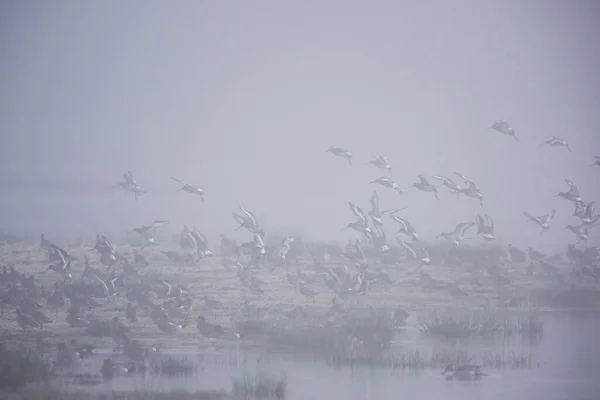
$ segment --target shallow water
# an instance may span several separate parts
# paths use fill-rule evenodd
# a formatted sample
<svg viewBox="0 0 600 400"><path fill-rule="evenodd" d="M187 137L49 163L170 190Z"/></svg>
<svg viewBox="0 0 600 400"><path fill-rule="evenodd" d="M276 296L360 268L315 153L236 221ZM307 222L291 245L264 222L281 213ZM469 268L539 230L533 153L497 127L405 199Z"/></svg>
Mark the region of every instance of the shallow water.
<svg viewBox="0 0 600 400"><path fill-rule="evenodd" d="M543 314L545 324L543 337L538 342L528 343L518 339L493 343L483 342L458 345L468 350L485 348L493 352L527 352L532 358L532 368L510 369L485 368L485 372L490 374L479 381L465 382L456 380L448 381L441 376L440 370L428 369L410 371L386 368L348 367L336 368L314 360L309 357L258 353L254 350L241 350L239 354L228 354L216 352L193 355L194 349L178 349L167 354L187 354L191 360L197 360L199 367L194 375L173 378L154 375L150 376L120 377L97 386L90 390L176 389L200 390L209 389L231 390L231 378L249 372L259 371L274 376L285 376L287 380L287 400L314 399L396 399L406 397L429 399L528 399L561 400L596 399L600 390L600 351L596 346L596 338L600 332L600 312L590 311L557 311ZM418 339L419 333L415 330L407 330L394 346L427 350L442 344L428 339ZM86 360L87 367L99 368L99 364L105 355L100 354L92 360Z"/></svg>

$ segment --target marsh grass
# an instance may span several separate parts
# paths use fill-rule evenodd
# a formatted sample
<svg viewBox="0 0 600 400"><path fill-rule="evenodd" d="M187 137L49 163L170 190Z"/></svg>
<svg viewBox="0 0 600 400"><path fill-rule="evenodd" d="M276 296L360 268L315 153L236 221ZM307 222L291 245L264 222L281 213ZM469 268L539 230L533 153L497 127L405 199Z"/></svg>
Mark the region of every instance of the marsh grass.
<svg viewBox="0 0 600 400"><path fill-rule="evenodd" d="M230 393L219 391L203 391L191 392L184 390L161 391L157 390L114 391L100 393L64 390L59 387L50 385L34 385L23 389L15 393L0 393L0 398L8 400L115 400L218 400L233 399Z"/></svg>
<svg viewBox="0 0 600 400"><path fill-rule="evenodd" d="M86 336L97 337L111 337L111 320L96 319L92 319L89 326L86 328L85 333Z"/></svg>
<svg viewBox="0 0 600 400"><path fill-rule="evenodd" d="M427 335L439 338L455 340L458 339L489 338L501 336L506 337L514 335L519 335L533 337L541 336L543 332L543 321L537 314L530 312L524 315L516 316L505 316L495 313L461 312L452 312L446 313L436 312L431 315L423 319L420 325L420 331Z"/></svg>
<svg viewBox="0 0 600 400"><path fill-rule="evenodd" d="M51 365L32 350L21 351L17 350L2 349L0 352L0 390L11 391L28 384L36 382L48 382L52 377Z"/></svg>
<svg viewBox="0 0 600 400"><path fill-rule="evenodd" d="M448 365L453 363L462 364L478 364L486 367L495 368L531 368L532 362L530 355L513 351L505 352L494 352L489 350L485 350L480 352L467 352L466 350L454 349L439 349L428 352L417 349L401 351L390 356L387 361L390 367L395 368L413 370L427 368L443 368Z"/></svg>
<svg viewBox="0 0 600 400"><path fill-rule="evenodd" d="M246 373L241 377L233 378L232 387L232 391L234 399L284 399L287 385L287 382L285 378L276 378L265 375L262 373L250 374Z"/></svg>
<svg viewBox="0 0 600 400"><path fill-rule="evenodd" d="M193 363L186 358L180 359L170 357L159 362L159 363L152 366L152 372L162 374L169 376L188 375L195 373L195 367Z"/></svg>

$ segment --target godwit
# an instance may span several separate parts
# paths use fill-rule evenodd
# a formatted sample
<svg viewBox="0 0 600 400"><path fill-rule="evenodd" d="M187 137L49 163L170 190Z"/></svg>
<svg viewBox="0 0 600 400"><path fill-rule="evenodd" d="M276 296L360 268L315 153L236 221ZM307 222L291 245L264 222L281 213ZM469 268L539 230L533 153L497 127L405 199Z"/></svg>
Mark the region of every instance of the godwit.
<svg viewBox="0 0 600 400"><path fill-rule="evenodd" d="M437 200L439 198L437 190L435 186L429 183L427 179L422 175L417 175L420 180L419 182L414 183L410 186L403 190L406 190L412 187L416 188L419 190L426 192L433 192Z"/></svg>
<svg viewBox="0 0 600 400"><path fill-rule="evenodd" d="M485 218L478 214L476 216L477 234L480 234L486 241L491 241L495 239L494 232L494 225L493 221L489 215L485 214Z"/></svg>
<svg viewBox="0 0 600 400"><path fill-rule="evenodd" d="M385 210L381 211L379 205L379 199L378 194L375 190L372 194L370 201L371 205L371 209L368 213L372 220L374 224L381 226L383 225L382 217L386 215L395 213L406 209L406 207L399 209L395 209Z"/></svg>
<svg viewBox="0 0 600 400"><path fill-rule="evenodd" d="M459 176L469 186L466 188L461 188L461 192L468 197L474 198L480 200L480 206L483 207L483 196L480 190L474 181L470 178L462 174L455 172L455 174Z"/></svg>
<svg viewBox="0 0 600 400"><path fill-rule="evenodd" d="M593 164L590 165L592 166L600 166L600 156L595 156L595 160Z"/></svg>
<svg viewBox="0 0 600 400"><path fill-rule="evenodd" d="M498 120L491 125L490 128L491 129L495 130L501 133L512 137L517 141L519 141L518 137L516 136L516 132L508 122L503 120Z"/></svg>
<svg viewBox="0 0 600 400"><path fill-rule="evenodd" d="M553 136L541 144L540 143L540 147L547 145L555 147L565 147L571 153L571 149L569 144L566 140Z"/></svg>
<svg viewBox="0 0 600 400"><path fill-rule="evenodd" d="M330 147L326 152L330 152L334 155L340 157L346 158L351 166L352 166L352 154L346 149L341 147L331 146Z"/></svg>
<svg viewBox="0 0 600 400"><path fill-rule="evenodd" d="M573 182L568 179L565 179L565 181L569 187L569 190L566 192L560 192L554 195L553 197L561 197L569 201L576 202L582 201L582 199L579 193L579 189L578 188Z"/></svg>
<svg viewBox="0 0 600 400"><path fill-rule="evenodd" d="M124 181L118 183L115 187L121 187L126 190L134 193L135 200L137 201L139 197L142 193L146 193L146 191L141 188L134 179L132 175L131 171L128 171L123 174Z"/></svg>
<svg viewBox="0 0 600 400"><path fill-rule="evenodd" d="M471 227L475 226L475 222L466 222L464 223L459 223L455 228L453 232L443 232L437 237L441 237L445 238L453 243L455 247L459 246L461 240L464 239L465 234Z"/></svg>
<svg viewBox="0 0 600 400"><path fill-rule="evenodd" d="M447 187L451 193L456 194L458 199L461 192L462 192L462 188L449 178L445 177L446 176L433 175L433 179L434 178L441 181L443 186Z"/></svg>
<svg viewBox="0 0 600 400"><path fill-rule="evenodd" d="M535 217L528 213L529 212L524 212L523 215L525 215L528 219L528 220L533 222L540 226L542 229L540 232L540 236L542 235L545 230L549 229L549 223L553 218L554 217L556 212L554 208L550 212L544 215L539 217Z"/></svg>
<svg viewBox="0 0 600 400"><path fill-rule="evenodd" d="M569 224L564 228L561 229L565 230L567 229L569 230L575 234L579 240L576 244L582 242L586 243L588 238L588 228L582 224L583 225L578 225L576 226Z"/></svg>
<svg viewBox="0 0 600 400"><path fill-rule="evenodd" d="M376 156L372 155L373 159L368 162L367 164L371 164L380 169L384 169L387 170L392 176L392 167L385 156Z"/></svg>
<svg viewBox="0 0 600 400"><path fill-rule="evenodd" d="M599 217L598 215L594 215L595 211L595 202L593 201L586 205L583 211L580 215L577 215L581 220L583 224L590 225L594 224L598 219Z"/></svg>
<svg viewBox="0 0 600 400"><path fill-rule="evenodd" d="M403 192L395 181L389 178L385 177L382 176L373 181L369 182L372 183L376 183L381 185L395 190L402 196Z"/></svg>
<svg viewBox="0 0 600 400"><path fill-rule="evenodd" d="M419 235L413 226L406 220L393 214L391 214L391 218L399 224L399 229L397 233L395 234L402 233L412 238L413 241L417 241L419 237Z"/></svg>
<svg viewBox="0 0 600 400"><path fill-rule="evenodd" d="M361 208L353 203L349 201L349 205L351 210L359 219L359 220L363 225L367 225L367 220L365 214Z"/></svg>
<svg viewBox="0 0 600 400"><path fill-rule="evenodd" d="M199 195L203 203L204 201L204 191L198 187L194 186L191 185L174 177L171 177L171 179L183 185L181 188L176 191L180 192L178 191L184 191L191 194Z"/></svg>

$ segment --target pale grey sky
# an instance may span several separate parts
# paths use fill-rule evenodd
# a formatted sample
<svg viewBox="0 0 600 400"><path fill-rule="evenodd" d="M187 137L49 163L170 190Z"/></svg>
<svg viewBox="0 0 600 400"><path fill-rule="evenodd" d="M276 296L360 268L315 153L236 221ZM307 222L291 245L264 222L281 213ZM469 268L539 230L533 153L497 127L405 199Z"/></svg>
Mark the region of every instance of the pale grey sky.
<svg viewBox="0 0 600 400"><path fill-rule="evenodd" d="M559 231L573 211L570 203L550 196L565 187L564 177L579 184L586 201L598 198L600 169L590 167L594 155L600 155L600 25L600 4L595 1L339 1L313 2L271 1L245 2L175 1L121 1L2 2L0 6L0 88L1 226L13 232L44 233L51 237L121 231L159 219L171 219L173 232L187 222L212 236L235 228L231 215L237 200L256 213L268 232L285 230L319 239L346 240L338 230L353 219L347 200L366 206L374 186L366 184L381 174L373 167L364 165L372 152L387 156L394 167L395 177L402 188L414 182L418 173L451 175L455 170L475 178L486 197L485 211L495 218L497 235L501 241L546 248L571 241L571 233ZM410 206L403 215L428 237L450 230L459 222L472 219L480 209L476 200L456 199L441 188L439 202L430 194L409 190L403 198L381 187L379 191L383 208ZM555 206L558 212L553 230L540 240L538 228L525 222L522 211L543 215ZM128 168L148 193L135 203L130 193L111 188ZM171 174L205 189L206 204L189 195L174 192L178 185L168 179ZM497 118L511 121L522 143L487 129ZM332 144L346 147L357 156L354 167L324 151ZM562 148L537 148L540 143L552 134L570 140L573 154ZM390 222L387 230L390 235L397 227Z"/></svg>

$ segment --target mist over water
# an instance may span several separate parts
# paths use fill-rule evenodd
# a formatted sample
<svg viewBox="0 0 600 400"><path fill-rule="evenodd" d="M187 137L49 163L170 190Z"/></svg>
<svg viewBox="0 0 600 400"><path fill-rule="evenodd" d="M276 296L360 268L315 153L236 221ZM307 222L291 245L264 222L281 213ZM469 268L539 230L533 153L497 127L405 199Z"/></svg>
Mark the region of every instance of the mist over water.
<svg viewBox="0 0 600 400"><path fill-rule="evenodd" d="M175 7L158 1L121 3L110 7L100 2L64 2L48 4L5 3L0 14L0 132L1 172L0 219L5 230L65 239L74 236L128 230L157 219L170 219L170 231L177 232L184 223L195 224L211 238L234 228L231 216L236 200L255 212L268 232L280 231L320 240L343 240L355 236L338 232L350 219L347 200L366 205L375 186L366 184L383 174L366 164L372 153L388 156L398 185L405 188L417 180L417 175L464 173L477 181L486 200L483 211L495 218L498 241L551 250L572 240L571 232L559 231L572 213L572 204L551 195L565 189L564 177L579 185L585 201L597 199L599 169L590 167L594 155L600 154L600 137L597 132L600 85L599 6L596 2L461 2L428 4L336 2L313 4L179 2ZM410 206L403 214L428 239L481 212L476 200L455 197L440 188L440 200L410 188L403 197L378 187L383 209ZM148 192L135 203L132 194L112 187L127 169ZM523 210L540 216L557 208L553 228L540 239L538 229L523 218ZM206 191L206 204L193 196L174 192L178 187L170 175L197 185ZM487 128L497 119L507 119L515 129L522 143ZM346 147L355 155L354 167L324 151L331 145ZM553 134L569 141L573 150L537 146Z"/></svg>

